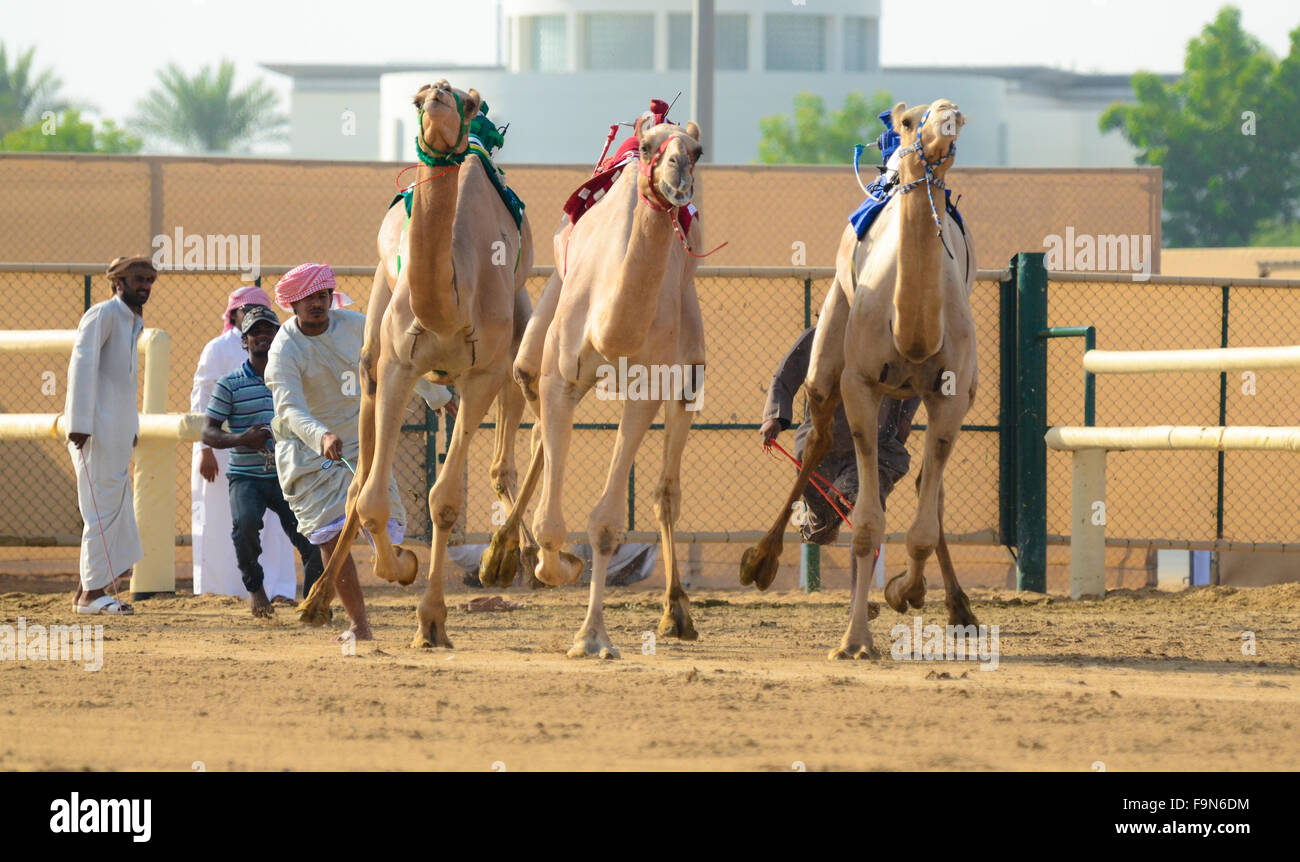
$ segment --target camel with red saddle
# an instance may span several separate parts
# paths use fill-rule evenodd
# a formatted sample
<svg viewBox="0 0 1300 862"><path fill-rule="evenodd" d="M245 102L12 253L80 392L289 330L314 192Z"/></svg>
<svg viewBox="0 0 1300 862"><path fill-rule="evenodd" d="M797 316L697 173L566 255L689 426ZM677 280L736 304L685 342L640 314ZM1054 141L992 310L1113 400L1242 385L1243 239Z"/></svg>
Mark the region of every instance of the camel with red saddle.
<svg viewBox="0 0 1300 862"><path fill-rule="evenodd" d="M694 281L696 258L688 249L700 247L700 224L690 203L695 192L694 167L702 152L697 124L675 125L664 120L668 106L656 99L649 114L643 115L627 148L606 163L615 177L611 186L575 196L554 239L557 265L528 325L515 365L515 377L538 412L543 445L536 447L515 508L486 551L479 575L485 584L507 585L513 577L519 519L541 473L542 492L533 530L541 549L535 577L548 585L572 584L582 572L582 561L563 549L568 535L560 504L576 406L605 373L624 359L627 367L678 369L681 386L658 397L625 401L605 487L586 524L593 560L588 611L568 655L619 658L603 619L603 599L608 563L626 524L626 485L636 452L662 405L664 412L665 440L662 474L653 492L667 576L659 634L693 641L697 636L678 571L673 534L681 503L681 460L694 409L699 407L705 357L702 319Z"/></svg>
<svg viewBox="0 0 1300 862"><path fill-rule="evenodd" d="M487 173L486 152L471 147L469 129L481 102L478 92L454 90L445 79L421 88L413 99L421 114L417 144L422 162L411 195L409 218L400 205L389 208L378 233L379 257L368 309L361 361L360 463L349 490L346 521L336 547L349 548L360 525L369 530L375 545L375 573L385 580L406 584L414 582L417 563L413 552L390 544L385 527L389 516L388 484L404 412L418 376L458 388L461 403L445 462L428 497L433 531L428 584L418 609L413 647L453 646L447 634L443 579L448 535L459 517L464 498L464 467L471 437L494 400L498 402L496 448L491 472L495 493L510 506L514 505L514 435L524 408L523 394L509 382L512 361L532 308L524 285L533 265L532 238L526 217L515 218ZM333 579L344 555L336 554L300 608L301 619L321 625L327 619Z"/></svg>
<svg viewBox="0 0 1300 862"><path fill-rule="evenodd" d="M937 549L951 625L978 624L953 570L942 529L943 471L977 388L976 342L969 298L975 275L975 253L967 231L945 204L944 183L965 118L954 103L942 99L910 109L900 102L892 110L892 127L900 136L899 186L861 241L852 224L843 233L837 254L835 279L824 301L815 336L806 384L813 423L800 473L774 524L756 546L744 552L739 579L765 590L775 577L789 512L830 444L833 414L842 396L854 438L860 487L853 515L853 550L860 571L866 572L886 533L878 486L876 425L882 398L921 396L928 416L923 461L917 482L919 501L915 520L906 535L908 570L887 582L885 600L899 613L924 606L926 561ZM840 645L829 654L833 659L878 657L869 629L869 580L862 579L854 596L850 623Z"/></svg>

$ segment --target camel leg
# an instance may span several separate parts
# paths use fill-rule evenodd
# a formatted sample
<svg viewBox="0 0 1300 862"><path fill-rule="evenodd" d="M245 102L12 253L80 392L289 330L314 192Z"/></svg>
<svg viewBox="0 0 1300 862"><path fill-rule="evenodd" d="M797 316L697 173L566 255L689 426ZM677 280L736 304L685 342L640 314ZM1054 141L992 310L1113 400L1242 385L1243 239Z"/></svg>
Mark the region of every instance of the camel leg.
<svg viewBox="0 0 1300 862"><path fill-rule="evenodd" d="M547 332L555 314L561 292L562 280L558 270L549 279L527 323L513 367L513 376L528 401L535 402L538 397L538 384Z"/></svg>
<svg viewBox="0 0 1300 862"><path fill-rule="evenodd" d="M581 575L584 565L582 560L562 548L567 540L567 529L563 515L561 495L563 487L564 470L571 441L573 417L576 406L591 384L572 384L562 378L558 371L544 372L539 382L540 422L542 429L543 466L541 498L532 529L540 547L539 559L535 571L536 578L544 584L557 586L574 583Z"/></svg>
<svg viewBox="0 0 1300 862"><path fill-rule="evenodd" d="M957 580L954 567L946 543L943 524L944 491L942 481L940 481L938 501L939 536L936 552L945 588L945 602L949 616L948 621L950 625L980 625L971 608L969 600Z"/></svg>
<svg viewBox="0 0 1300 862"><path fill-rule="evenodd" d="M691 619L689 598L682 586L677 561L674 534L675 523L680 513L681 495L681 460L693 415L680 400L666 401L665 412L665 438L663 472L655 497L656 513L660 528L666 576L666 588L663 601L664 613L658 627L659 636L674 636L682 640L696 640L698 636Z"/></svg>
<svg viewBox="0 0 1300 862"><path fill-rule="evenodd" d="M854 438L860 487L851 519L854 526L852 549L860 576L852 597L850 622L839 647L830 652L829 659L875 659L881 656L873 644L869 626L870 612L869 598L871 570L875 552L883 540L885 525L884 513L880 500L878 468L878 418L883 395L856 373L845 373L840 383L846 412Z"/></svg>
<svg viewBox="0 0 1300 862"><path fill-rule="evenodd" d="M412 648L445 647L449 649L453 646L446 633L446 607L444 597L443 573L449 536L461 513L465 489L464 467L472 437L505 381L506 373L503 368L468 372L457 381L461 394L461 403L445 462L428 496L433 534L431 542L430 566L426 591L417 608L418 629L412 640Z"/></svg>
<svg viewBox="0 0 1300 862"><path fill-rule="evenodd" d="M941 534L939 496L944 469L969 404L968 395L947 396L931 392L922 397L927 413L927 427L922 465L918 481L918 503L916 517L906 536L908 555L908 569L906 573L894 576L886 586L886 600L897 612L904 612L909 604L918 609L923 606L926 586L924 577L925 563L938 546Z"/></svg>
<svg viewBox="0 0 1300 862"><path fill-rule="evenodd" d="M377 393L373 400L374 418L373 461L356 498L356 509L362 526L367 529L375 546L374 573L383 580L408 585L414 582L418 568L418 560L412 552L399 546L395 548L389 540L387 526L391 511L389 491L394 456L406 407L418 375L416 368L382 352L377 363Z"/></svg>
<svg viewBox="0 0 1300 862"><path fill-rule="evenodd" d="M569 657L597 656L604 658L619 658L619 653L610 640L603 617L603 599L608 563L624 531L627 515L627 482L636 454L662 402L645 400L625 401L606 482L601 495L589 518L588 534L593 556L593 567L587 615L568 653Z"/></svg>
<svg viewBox="0 0 1300 862"><path fill-rule="evenodd" d="M485 586L509 587L514 581L518 566L521 542L535 554L536 550L526 529L522 524L522 517L540 475L542 454L539 446L534 448L525 477L523 489L516 495L513 465L514 430L518 427L524 404L522 393L517 387L508 384L503 387L498 401L497 460L492 470L494 488L500 501L507 505L508 513L504 522L494 533L486 550L480 559L479 580ZM518 404L518 413L511 415L510 410L503 402L508 393ZM500 480L503 472L497 465L508 459L510 475L509 482ZM502 426L511 429L510 433L502 435Z"/></svg>
<svg viewBox="0 0 1300 862"><path fill-rule="evenodd" d="M841 399L840 381L844 360L844 336L850 308L838 283L833 283L824 301L812 347L806 385L813 428L806 439L802 467L773 524L757 545L746 550L742 558L739 577L742 585L755 583L760 590L766 590L775 578L783 545L783 535L794 505L800 499L812 473L816 470L832 442L832 421Z"/></svg>

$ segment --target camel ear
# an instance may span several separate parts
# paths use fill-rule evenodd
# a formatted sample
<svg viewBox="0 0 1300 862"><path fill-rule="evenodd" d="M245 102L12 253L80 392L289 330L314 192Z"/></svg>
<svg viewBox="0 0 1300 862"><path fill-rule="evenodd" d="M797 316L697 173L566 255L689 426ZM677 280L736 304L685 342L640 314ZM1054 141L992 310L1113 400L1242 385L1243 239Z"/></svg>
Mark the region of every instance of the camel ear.
<svg viewBox="0 0 1300 862"><path fill-rule="evenodd" d="M423 107L427 99L427 92L432 89L432 85L426 84L421 87L413 97L413 104L417 107Z"/></svg>
<svg viewBox="0 0 1300 862"><path fill-rule="evenodd" d="M900 125L902 116L906 113L907 107L905 102L899 102L891 109L891 124L895 132L900 132L901 127Z"/></svg>
<svg viewBox="0 0 1300 862"><path fill-rule="evenodd" d="M685 125L684 130L689 136L698 142L700 138L700 130L698 124L693 121L688 121Z"/></svg>
<svg viewBox="0 0 1300 862"><path fill-rule="evenodd" d="M477 90L471 88L468 92L464 104L465 117L467 121L473 119L477 114L482 102L481 97Z"/></svg>

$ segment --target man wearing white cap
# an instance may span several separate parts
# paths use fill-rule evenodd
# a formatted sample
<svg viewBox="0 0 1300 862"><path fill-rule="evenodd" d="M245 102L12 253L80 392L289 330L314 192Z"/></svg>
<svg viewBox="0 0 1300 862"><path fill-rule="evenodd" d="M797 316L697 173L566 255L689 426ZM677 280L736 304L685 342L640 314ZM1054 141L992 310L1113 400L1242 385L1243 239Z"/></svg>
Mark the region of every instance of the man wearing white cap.
<svg viewBox="0 0 1300 862"><path fill-rule="evenodd" d="M113 298L92 306L81 318L70 360L64 413L71 456L77 480L78 505L84 523L79 564L80 582L73 601L78 614L130 615L134 610L116 597L117 581L126 578L143 554L134 513L128 469L139 428L137 405L137 339L143 328L142 307L149 299L157 272L148 256L117 257L106 270L114 292Z"/></svg>
<svg viewBox="0 0 1300 862"><path fill-rule="evenodd" d="M295 316L283 324L271 347L265 378L273 396L276 469L282 490L298 522L299 531L313 543L324 547L326 562L332 556L344 520L348 488L359 453L360 380L359 361L364 339L365 315L349 310L331 310L335 284L333 270L325 264L303 264L286 273L275 286L276 302ZM352 623L351 632L359 640L372 638L354 562L348 548L339 548L347 556L334 584ZM395 477L389 480L391 515L388 527L390 541L396 545L404 538L407 519ZM416 389L435 410L451 399L447 389L424 381Z"/></svg>
<svg viewBox="0 0 1300 862"><path fill-rule="evenodd" d="M193 555L193 590L195 594L204 593L248 597L231 539L232 521L227 471L231 453L197 441L193 447L191 480ZM271 307L270 297L257 285L247 285L229 293L227 306L222 316L223 332L203 347L194 376L190 399L190 412L202 414L207 409L218 379L241 368L248 359L240 328L245 315L255 307ZM297 582L292 545L274 512L267 512L260 537L261 555L258 562L265 574L265 592L273 599L290 602L296 595Z"/></svg>

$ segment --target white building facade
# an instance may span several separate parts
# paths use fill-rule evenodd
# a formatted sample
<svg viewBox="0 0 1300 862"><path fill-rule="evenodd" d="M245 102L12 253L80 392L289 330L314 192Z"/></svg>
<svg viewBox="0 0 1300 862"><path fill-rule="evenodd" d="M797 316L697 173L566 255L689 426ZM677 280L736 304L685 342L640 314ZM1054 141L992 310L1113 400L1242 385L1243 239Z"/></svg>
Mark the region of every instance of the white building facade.
<svg viewBox="0 0 1300 862"><path fill-rule="evenodd" d="M292 76L291 147L294 157L415 161L415 114L410 98L422 85L444 77L460 89L476 88L489 104L492 121L511 124L502 160L515 163L588 163L598 156L610 123L635 119L654 97L671 101L681 93L669 117L680 122L695 118L690 99L692 0L659 0L653 6L615 0L503 0L498 7L500 64L450 67L266 65L269 70ZM893 100L916 104L947 96L970 117L961 137L964 166L1132 166L1134 152L1118 134L1101 135L1096 122L1109 103L1133 99L1127 75L1084 75L1039 67L973 68L880 68L880 0L822 0L809 4L780 0L715 0L714 113L708 137L711 162L729 164L757 161L761 117L792 112L794 96L804 90L820 95L828 111L840 108L848 93L887 91Z"/></svg>

